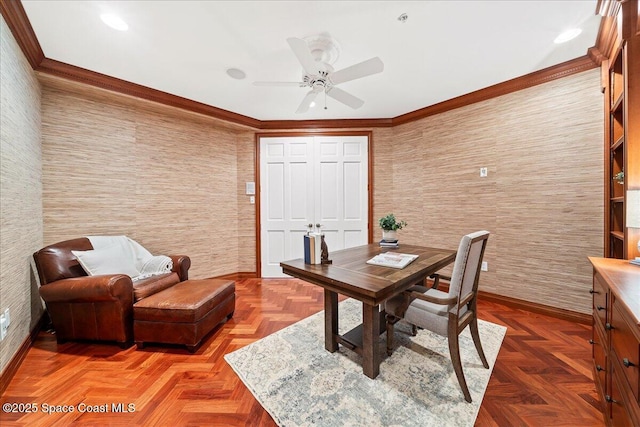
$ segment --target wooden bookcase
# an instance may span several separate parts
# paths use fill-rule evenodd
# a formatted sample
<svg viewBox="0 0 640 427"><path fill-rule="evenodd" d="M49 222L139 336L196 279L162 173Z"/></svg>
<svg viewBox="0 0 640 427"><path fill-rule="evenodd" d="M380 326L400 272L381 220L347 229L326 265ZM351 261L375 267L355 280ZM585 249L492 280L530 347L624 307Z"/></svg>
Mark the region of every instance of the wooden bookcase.
<svg viewBox="0 0 640 427"><path fill-rule="evenodd" d="M605 197L604 258L589 258L594 268L592 295L593 299L593 323L592 340L593 374L604 412L604 420L607 426L640 426L640 308L640 268L625 260L640 256L637 246L640 230L627 227L627 190L640 189L640 15L639 0L627 0L623 2L598 2L607 12L600 29L607 29L606 51L605 56L609 59L602 61L601 72L604 93L604 151L605 165L604 188ZM616 181L615 176L624 171L624 178L621 184Z"/></svg>
<svg viewBox="0 0 640 427"><path fill-rule="evenodd" d="M626 209L626 194L629 189L640 189L640 28L638 28L638 0L628 0L619 10L616 19L618 25L615 43L608 60L602 63L602 74L604 82L605 96L605 232L604 240L605 257L624 259L630 259L640 255L637 248L637 242L640 237L640 230L627 228ZM625 176L620 184L616 178L621 172Z"/></svg>
<svg viewBox="0 0 640 427"><path fill-rule="evenodd" d="M606 241L608 245L605 256L615 258L624 259L625 225L625 190L624 179L619 181L616 177L625 171L625 150L626 146L624 131L625 123L624 106L625 102L624 59L625 52L623 47L619 46L610 60L607 75L609 91L605 99L607 114L607 132L605 136L607 180L607 195L606 200L608 215Z"/></svg>

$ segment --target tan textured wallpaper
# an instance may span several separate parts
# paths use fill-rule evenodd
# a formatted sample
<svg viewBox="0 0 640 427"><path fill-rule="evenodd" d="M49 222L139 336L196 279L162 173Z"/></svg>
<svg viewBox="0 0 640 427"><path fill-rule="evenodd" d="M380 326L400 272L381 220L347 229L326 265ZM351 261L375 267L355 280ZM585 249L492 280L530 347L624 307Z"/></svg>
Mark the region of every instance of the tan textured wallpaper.
<svg viewBox="0 0 640 427"><path fill-rule="evenodd" d="M237 152L237 130L215 120L73 83L42 76L43 88L42 94L43 196L45 217L44 240L46 244L80 236L100 234L127 234L155 254L185 254L191 256L190 278L201 278L233 273L239 270L238 172L237 163L239 156Z"/></svg>
<svg viewBox="0 0 640 427"><path fill-rule="evenodd" d="M238 177L237 181L238 219L238 272L243 273L255 273L256 269L256 205L250 203L250 196L246 194L245 184L248 182L255 182L255 133L252 131L239 131L237 134L237 145L236 149L237 157L237 167Z"/></svg>
<svg viewBox="0 0 640 427"><path fill-rule="evenodd" d="M403 241L455 248L462 234L484 228L492 232L486 256L490 270L482 275L481 290L585 313L589 311L590 268L586 256L602 255L602 118L598 70L593 70L394 128L373 128L373 195L374 241L380 236L376 219L391 211L410 223L401 236ZM256 268L255 209L245 192L245 183L255 179L255 131L149 103L43 76L43 126L45 243L82 235L101 233L126 233L157 253L186 253L193 258L192 277L205 277L237 272L253 272ZM489 177L479 178L479 167L488 167Z"/></svg>
<svg viewBox="0 0 640 427"><path fill-rule="evenodd" d="M31 329L40 318L43 310L36 283L30 267L32 253L42 246L42 232L43 228L41 186L40 109L40 87L35 75L16 43L3 18L0 18L0 196L0 312L10 309L11 324L7 335L0 345L0 372L4 371L8 363L28 336Z"/></svg>
<svg viewBox="0 0 640 427"><path fill-rule="evenodd" d="M591 271L587 256L603 256L603 158L602 95L599 90L599 69L582 73L394 128L392 138L376 138L375 152L388 152L393 146L393 191L383 193L376 187L376 205L393 207L393 212L410 224L401 234L400 240L415 243L431 243L438 246L456 248L462 234L486 228L491 234L485 257L490 270L481 274L481 290L560 308L586 313L590 312ZM488 167L488 177L480 178L480 167ZM380 159L376 158L376 170L381 169Z"/></svg>

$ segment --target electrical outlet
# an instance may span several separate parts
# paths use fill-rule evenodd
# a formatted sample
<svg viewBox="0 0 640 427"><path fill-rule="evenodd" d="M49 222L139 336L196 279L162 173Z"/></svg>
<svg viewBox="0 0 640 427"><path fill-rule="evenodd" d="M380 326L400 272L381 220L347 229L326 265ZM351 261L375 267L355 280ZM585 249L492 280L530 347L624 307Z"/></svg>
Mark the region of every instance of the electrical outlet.
<svg viewBox="0 0 640 427"><path fill-rule="evenodd" d="M488 168L484 167L483 167L481 168L480 169L480 177L487 177L488 173Z"/></svg>
<svg viewBox="0 0 640 427"><path fill-rule="evenodd" d="M0 317L0 341L4 339L6 337L7 333L7 324L6 319L4 314L1 314Z"/></svg>
<svg viewBox="0 0 640 427"><path fill-rule="evenodd" d="M481 271L488 271L488 262L484 261L483 261L481 265Z"/></svg>

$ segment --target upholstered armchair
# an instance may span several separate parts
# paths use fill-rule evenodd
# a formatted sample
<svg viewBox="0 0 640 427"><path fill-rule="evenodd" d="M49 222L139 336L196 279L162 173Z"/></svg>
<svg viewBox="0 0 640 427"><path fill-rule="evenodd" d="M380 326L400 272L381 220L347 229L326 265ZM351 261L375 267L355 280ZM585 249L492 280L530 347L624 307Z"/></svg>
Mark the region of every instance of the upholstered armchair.
<svg viewBox="0 0 640 427"><path fill-rule="evenodd" d="M45 303L59 343L69 340L89 340L114 341L125 347L133 342L133 304L140 299L158 292L188 279L190 260L188 256L171 256L173 267L172 272L158 275L134 282L130 276L123 274L112 274L88 276L72 251L90 251L94 249L88 238L78 238L49 245L33 254L40 282L39 292Z"/></svg>
<svg viewBox="0 0 640 427"><path fill-rule="evenodd" d="M436 273L433 287L415 286L401 294L392 298L385 303L387 326L387 354L392 355L395 322L403 319L412 325L414 335L418 326L444 336L448 337L449 350L455 372L466 401L472 401L465 379L460 358L458 336L469 325L475 346L484 367L490 368L483 351L478 330L476 309L478 282L484 253L489 234L486 230L464 235L459 244L451 278L448 292L437 290L441 277Z"/></svg>

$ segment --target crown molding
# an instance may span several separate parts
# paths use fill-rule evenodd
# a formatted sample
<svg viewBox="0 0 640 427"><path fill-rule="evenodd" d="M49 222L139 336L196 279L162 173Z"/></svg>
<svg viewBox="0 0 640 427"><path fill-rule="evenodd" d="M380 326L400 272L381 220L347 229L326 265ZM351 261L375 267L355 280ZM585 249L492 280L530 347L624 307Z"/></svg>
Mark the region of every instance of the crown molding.
<svg viewBox="0 0 640 427"><path fill-rule="evenodd" d="M178 96L96 72L51 59L45 57L36 71L116 92L197 113L234 123L256 128L260 127L260 121L252 118Z"/></svg>
<svg viewBox="0 0 640 427"><path fill-rule="evenodd" d="M41 47L24 9L21 2L17 0L0 0L0 11L19 46L33 69L35 70L45 57L44 53Z"/></svg>
<svg viewBox="0 0 640 427"><path fill-rule="evenodd" d="M599 29L596 41L595 48L604 56L603 60L611 57L617 46L619 37L618 32L618 26L616 21L616 17L621 8L619 2L608 3L608 7L604 10L601 1L598 6L598 13L602 15Z"/></svg>
<svg viewBox="0 0 640 427"><path fill-rule="evenodd" d="M202 103L58 61L45 57L20 0L0 0L0 9L20 47L32 66L37 71L108 90L174 107L260 130L322 129L335 128L347 129L364 128L394 127L437 114L548 82L597 67L610 52L614 43L609 40L618 33L614 25L601 23L596 46L590 49L585 56L482 89L392 118L363 119L315 120L259 120ZM614 21L610 16L608 21Z"/></svg>
<svg viewBox="0 0 640 427"><path fill-rule="evenodd" d="M335 119L331 120L273 120L261 121L260 130L278 130L301 129L312 129L361 128L392 127L393 123L392 119Z"/></svg>
<svg viewBox="0 0 640 427"><path fill-rule="evenodd" d="M402 115L398 116L393 119L393 126L400 125L462 107L514 92L592 69L599 65L586 54L585 56L569 61L485 88Z"/></svg>
<svg viewBox="0 0 640 427"><path fill-rule="evenodd" d="M602 62L606 60L608 58L595 46L588 49L587 55L593 62L599 66L603 63Z"/></svg>

